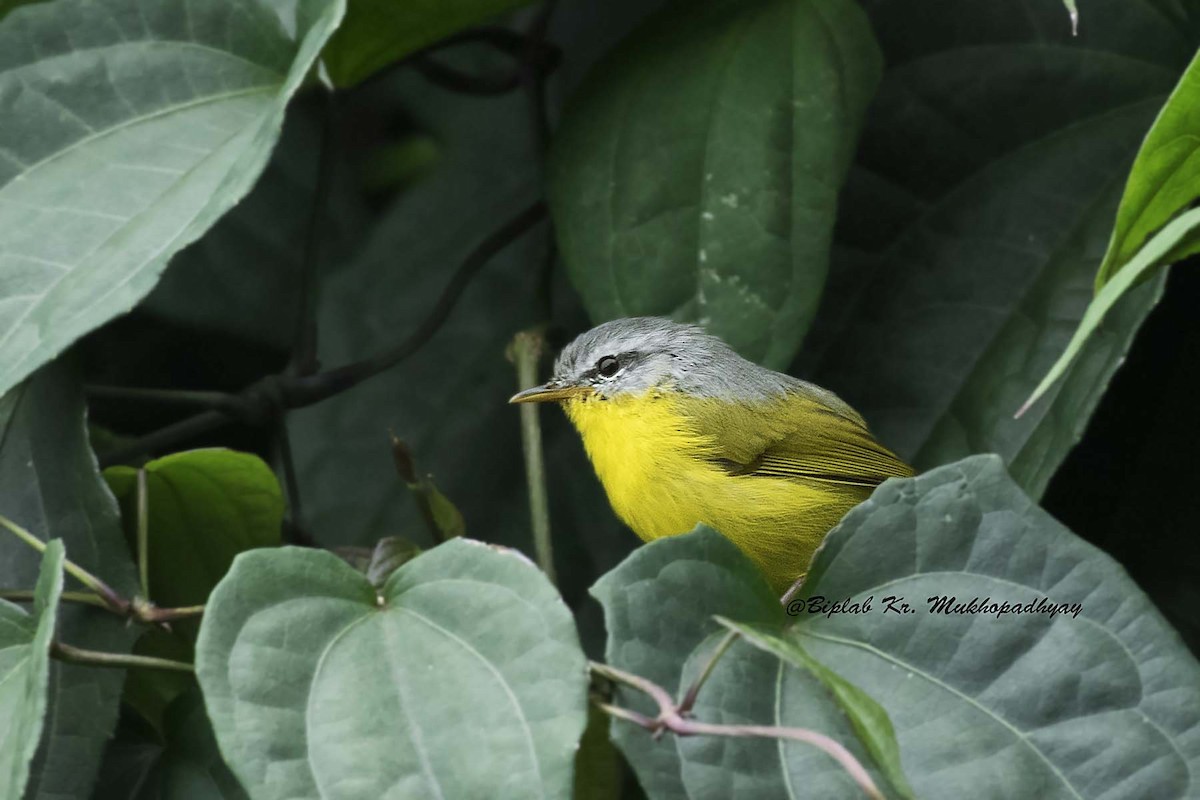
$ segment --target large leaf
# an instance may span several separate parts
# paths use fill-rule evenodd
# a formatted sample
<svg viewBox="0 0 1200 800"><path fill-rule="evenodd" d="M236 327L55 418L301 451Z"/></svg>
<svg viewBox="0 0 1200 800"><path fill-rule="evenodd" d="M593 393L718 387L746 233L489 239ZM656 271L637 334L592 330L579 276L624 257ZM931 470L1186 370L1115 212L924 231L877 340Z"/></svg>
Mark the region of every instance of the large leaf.
<svg viewBox="0 0 1200 800"><path fill-rule="evenodd" d="M532 0L410 0L400 3L389 0L348 0L346 19L321 54L334 82L342 87L354 85L386 66L461 29L486 20L502 12L527 4Z"/></svg>
<svg viewBox="0 0 1200 800"><path fill-rule="evenodd" d="M866 19L852 0L712 0L702 3L676 3L644 25L596 69L568 107L553 147L548 193L566 266L594 321L639 314L660 314L701 321L747 356L779 368L791 361L812 321L825 281L837 199L863 113L878 79L880 59Z"/></svg>
<svg viewBox="0 0 1200 800"><path fill-rule="evenodd" d="M0 20L0 112L7 122L0 131L0 392L4 392L83 334L131 307L151 289L172 254L202 233L249 190L278 136L285 106L343 12L343 0L303 0L299 6L298 42L287 39L273 11L251 0L217 0L196 4L176 4L148 13L139 0L64 1L21 7Z"/></svg>
<svg viewBox="0 0 1200 800"><path fill-rule="evenodd" d="M176 453L147 463L148 542L150 599L161 607L203 605L214 587L225 574L238 553L254 548L279 546L284 502L273 470L256 455L215 448ZM127 676L123 699L151 722L159 725L167 705L194 683L190 676L175 671L139 670ZM135 653L191 662L198 625L193 619L175 622L169 632L159 629L146 630L135 645ZM127 543L136 552L137 532L137 470L127 467L111 467L103 475L120 503Z"/></svg>
<svg viewBox="0 0 1200 800"><path fill-rule="evenodd" d="M53 365L42 370L16 390L0 398L0 512L44 540L62 539L71 559L128 597L136 590L136 580L121 533L116 504L101 478L88 445L81 387L63 365ZM115 719L123 673L55 662L51 669L47 722L26 798L86 798ZM113 652L128 651L135 633L113 615L93 607L70 604L59 613L59 634L68 644ZM35 582L39 562L38 553L8 534L0 535L0 588L30 588Z"/></svg>
<svg viewBox="0 0 1200 800"><path fill-rule="evenodd" d="M242 554L212 596L197 645L197 671L222 754L255 798L351 798L384 796L513 798L562 797L570 791L575 750L586 721L586 666L569 613L548 581L523 557L457 538L403 565L377 594L365 577L331 553L291 548Z"/></svg>
<svg viewBox="0 0 1200 800"><path fill-rule="evenodd" d="M0 730L0 797L16 799L21 796L28 778L30 762L35 753L45 718L49 686L50 650L63 583L62 569L64 550L60 540L49 542L44 554L34 595L34 606L31 614L0 598L0 718L6 723Z"/></svg>
<svg viewBox="0 0 1200 800"><path fill-rule="evenodd" d="M904 765L919 797L979 796L982 776L1005 776L993 797L1194 797L1200 786L1200 666L1144 595L1112 559L1075 536L1027 499L995 456L979 456L907 481L891 481L848 515L814 560L805 592L833 597L894 596L914 606L913 613L893 614L878 606L869 615L802 616L794 632L807 651L874 696L887 710L899 736ZM1023 613L933 613L927 598L944 597L1020 606ZM1079 604L1078 616L1029 611L1044 598L1048 604Z"/></svg>
<svg viewBox="0 0 1200 800"><path fill-rule="evenodd" d="M647 677L679 698L705 665L724 632L714 617L731 617L750 624L780 627L788 617L755 567L732 543L709 528L685 536L671 537L639 550L594 585L592 592L604 607L609 634L604 660L616 667ZM803 786L810 797L861 796L861 792L838 765L807 744L711 737L651 739L646 731L615 720L611 733L652 800L695 800L750 796L766 798L794 796L793 786ZM841 741L870 772L877 786L888 785L843 712L811 669L797 669L739 640L717 664L701 693L696 715L700 720L736 724L779 724L815 728ZM618 691L618 703L646 713L656 713L644 696ZM713 695L728 700L728 707L717 707L709 700Z"/></svg>
<svg viewBox="0 0 1200 800"><path fill-rule="evenodd" d="M1050 400L1015 422L1011 417L1062 350L1086 307L1093 276L1108 240L1122 183L1138 144L1196 47L1187 28L1148 0L1096 0L1088 5L1088 24L1073 39L1055 3L1028 4L1019 15L1008 2L916 0L908 3L872 2L871 14L889 65L863 133L857 167L846 190L839 221L840 248L818 319L797 367L806 376L837 391L863 413L884 441L923 469L976 452L998 452L1026 490L1037 496L1077 438L1162 285L1157 280L1140 289L1101 326Z"/></svg>
<svg viewBox="0 0 1200 800"><path fill-rule="evenodd" d="M150 597L157 605L174 607L203 604L214 586L226 573L238 553L254 548L279 546L284 502L273 470L257 456L216 447L177 453L146 463L147 483ZM121 505L127 538L132 547L136 542L137 470L129 467L111 467L103 474Z"/></svg>
<svg viewBox="0 0 1200 800"><path fill-rule="evenodd" d="M1200 667L1151 604L1112 559L1079 539L1034 505L1010 479L996 456L977 456L909 480L890 480L831 533L811 568L796 622L785 636L885 709L898 739L901 764L918 797L1170 798L1195 796L1200 769ZM649 544L604 580L606 610L615 621L608 651L627 668L677 689L656 667L656 654L669 649L687 680L707 658L712 639L691 626L656 627L655 588L639 565L655 562L696 601L706 604L712 594L748 598L762 592L759 578L733 585L713 575L735 575L741 555L711 534L692 534ZM799 796L854 797L849 787L821 783L838 769L813 749L758 740L679 740L675 774L665 762L659 777L674 784L662 793L646 780L645 759L625 747L651 797L730 797L745 793L764 798ZM835 733L839 715L826 713L828 684L801 681L804 672L762 662L760 651L735 645L718 664L699 696L695 716L704 721L794 725ZM858 612L828 613L813 598L871 604ZM933 613L932 599L951 596L951 613ZM1044 603L1082 606L1052 615L1038 608ZM978 613L953 612L975 599L985 608ZM1013 604L1021 610L998 615L992 604ZM631 601L613 603L624 592Z"/></svg>

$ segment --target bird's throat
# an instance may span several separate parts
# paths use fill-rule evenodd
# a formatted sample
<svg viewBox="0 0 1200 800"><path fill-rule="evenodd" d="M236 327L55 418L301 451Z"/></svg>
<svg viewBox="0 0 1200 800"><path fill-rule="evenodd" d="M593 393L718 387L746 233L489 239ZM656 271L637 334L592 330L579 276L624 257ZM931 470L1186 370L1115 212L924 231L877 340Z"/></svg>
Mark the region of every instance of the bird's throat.
<svg viewBox="0 0 1200 800"><path fill-rule="evenodd" d="M566 413L579 432L589 457L616 513L645 541L690 530L697 522L697 504L691 496L701 488L700 472L717 472L704 458L709 442L694 430L691 422L682 411L682 402L673 392L654 390L643 395L603 399L594 396L563 403Z"/></svg>

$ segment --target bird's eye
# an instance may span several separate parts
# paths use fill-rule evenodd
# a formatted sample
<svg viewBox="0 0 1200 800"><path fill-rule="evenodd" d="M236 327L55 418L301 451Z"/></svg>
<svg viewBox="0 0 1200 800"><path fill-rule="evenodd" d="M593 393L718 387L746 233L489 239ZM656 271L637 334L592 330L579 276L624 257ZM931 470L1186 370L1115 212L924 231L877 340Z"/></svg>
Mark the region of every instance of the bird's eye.
<svg viewBox="0 0 1200 800"><path fill-rule="evenodd" d="M603 356L597 363L597 371L602 377L610 378L616 375L620 367L618 360L612 356Z"/></svg>

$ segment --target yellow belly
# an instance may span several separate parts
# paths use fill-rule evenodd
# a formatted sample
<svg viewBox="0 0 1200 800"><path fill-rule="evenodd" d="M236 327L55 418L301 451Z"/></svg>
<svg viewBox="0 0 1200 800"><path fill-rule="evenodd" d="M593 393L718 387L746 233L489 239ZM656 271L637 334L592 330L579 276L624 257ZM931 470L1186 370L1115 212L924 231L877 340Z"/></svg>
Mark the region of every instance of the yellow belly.
<svg viewBox="0 0 1200 800"><path fill-rule="evenodd" d="M708 524L729 538L757 563L777 592L783 592L807 568L809 560L826 533L852 507L869 495L869 490L851 486L815 487L784 478L731 475L712 459L718 456L710 438L693 429L676 396L665 392L613 400L577 399L563 404L581 439L617 515L645 541L690 531L698 523Z"/></svg>

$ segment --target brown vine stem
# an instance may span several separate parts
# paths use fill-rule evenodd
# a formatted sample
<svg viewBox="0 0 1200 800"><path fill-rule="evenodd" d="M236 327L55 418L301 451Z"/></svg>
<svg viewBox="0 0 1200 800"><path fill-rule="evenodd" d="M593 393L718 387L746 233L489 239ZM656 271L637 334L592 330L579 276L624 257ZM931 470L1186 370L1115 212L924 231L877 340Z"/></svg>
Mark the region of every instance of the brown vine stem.
<svg viewBox="0 0 1200 800"><path fill-rule="evenodd" d="M61 601L95 606L107 610L108 606L100 596L89 592L63 592L60 596ZM31 590L0 590L0 598L14 602L33 602L36 594Z"/></svg>
<svg viewBox="0 0 1200 800"><path fill-rule="evenodd" d="M64 592L62 596L64 600L96 605L115 614L138 622L152 624L164 624L175 620L203 615L204 609L203 605L174 608L159 608L143 597L135 597L131 600L124 597L99 578L68 559L64 559L64 570L93 591L89 593ZM0 525L8 530L39 553L44 552L47 545L31 533L5 516L0 515ZM4 590L0 595L8 599L26 600L32 598L32 593L24 590Z"/></svg>
<svg viewBox="0 0 1200 800"><path fill-rule="evenodd" d="M818 748L834 759L872 800L884 800L884 796L860 762L842 745L826 735L807 729L789 727L754 725L724 725L701 722L685 718L668 692L662 687L642 677L602 664L591 662L589 666L592 672L615 682L626 685L648 695L659 707L658 717L652 718L634 711L605 703L597 703L599 708L610 715L637 725L658 736L668 731L678 736L704 735L749 738L765 738L784 739L806 743Z"/></svg>
<svg viewBox="0 0 1200 800"><path fill-rule="evenodd" d="M188 672L194 672L194 666L188 663L153 657L132 655L89 650L72 646L56 640L51 645L51 657L61 661L98 667L119 668L149 668Z"/></svg>

